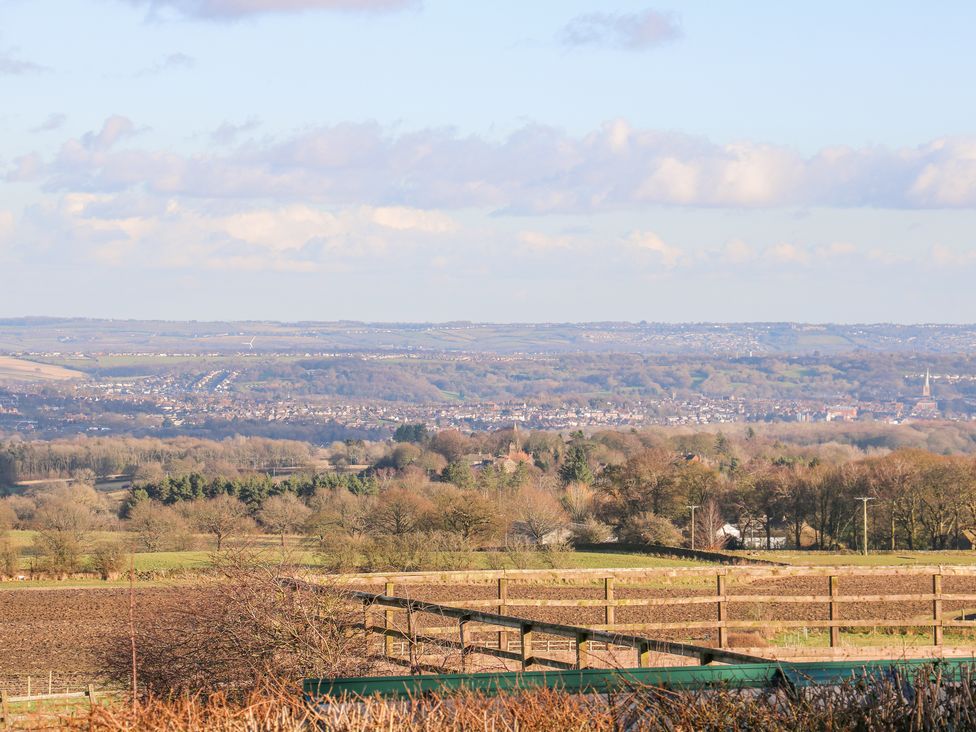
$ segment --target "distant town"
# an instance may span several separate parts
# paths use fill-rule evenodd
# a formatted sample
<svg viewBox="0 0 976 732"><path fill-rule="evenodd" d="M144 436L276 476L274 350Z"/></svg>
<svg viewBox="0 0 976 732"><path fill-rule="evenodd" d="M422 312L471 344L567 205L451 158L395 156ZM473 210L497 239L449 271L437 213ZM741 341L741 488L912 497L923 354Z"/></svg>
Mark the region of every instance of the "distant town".
<svg viewBox="0 0 976 732"><path fill-rule="evenodd" d="M109 321L99 331L91 321L69 321L34 329L33 322L0 326L0 342L59 341L73 349L8 349L0 358L0 433L50 437L78 434L190 435L216 437L239 434L300 439L321 443L353 438L383 438L402 423L424 424L433 429L488 430L518 424L528 429L562 431L653 426L772 422L882 422L894 424L926 420L976 420L976 366L963 346L976 329L946 325L960 351L910 349L930 340L925 326L846 327L840 335L826 326L580 326L347 326L340 336L335 327L306 325L295 333L280 325L225 331L187 336L193 349L148 348L146 340L177 340L189 324L152 325ZM425 345L406 349L362 348L382 331L390 342L444 337L452 328L471 329L481 334L463 350ZM771 353L772 333L812 333L830 352L810 351L811 342L796 340L797 353ZM673 353L648 353L637 347L634 332L656 330L660 338L682 345ZM516 352L500 347L532 330L545 334ZM310 336L342 342L343 348L300 350ZM857 348L835 353L836 338L862 338ZM554 347L552 339L571 340L576 327L578 348ZM262 340L295 340L277 351ZM711 329L723 333L719 340L702 339ZM220 347L200 351L201 339Z"/></svg>

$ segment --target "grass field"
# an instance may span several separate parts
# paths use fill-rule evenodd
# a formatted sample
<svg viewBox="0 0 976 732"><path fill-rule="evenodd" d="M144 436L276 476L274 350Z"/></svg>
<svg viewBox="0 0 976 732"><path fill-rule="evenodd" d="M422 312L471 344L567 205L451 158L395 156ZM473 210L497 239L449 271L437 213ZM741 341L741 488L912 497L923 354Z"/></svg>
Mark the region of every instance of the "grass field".
<svg viewBox="0 0 976 732"><path fill-rule="evenodd" d="M461 555L441 556L433 569L457 568L472 570L503 569L550 569L692 567L704 564L695 560L665 558L639 553L612 553L567 551L551 556L541 552L526 555L518 567L508 555L471 552ZM245 548L259 552L263 560L322 570L331 565L330 558L321 554L305 538L298 536L287 537L285 549L281 549L279 536L255 535L227 540L225 548ZM208 568L213 564L215 547L211 537L200 535L194 538L195 549L183 551L138 552L133 555L134 569L141 574L157 573L168 579L184 570L191 572ZM6 533L6 539L21 552L21 568L26 571L34 560L34 543L36 531L14 530ZM123 577L116 581L107 582L95 579L75 578L68 580L35 580L30 582L29 587L101 587L125 584L128 580ZM89 543L117 542L130 547L137 538L132 532L96 531L89 536ZM15 583L5 583L0 586L11 588ZM140 583L158 581L141 579ZM24 587L23 583L16 583L17 587Z"/></svg>
<svg viewBox="0 0 976 732"><path fill-rule="evenodd" d="M774 551L738 551L730 553L747 558L761 559L786 563L799 566L900 566L923 565L976 565L976 551L916 551L872 552L867 555L851 553L821 552L813 551Z"/></svg>
<svg viewBox="0 0 976 732"><path fill-rule="evenodd" d="M37 362L5 356L0 356L0 381L8 380L34 382L61 381L85 377L84 374L78 371L51 364Z"/></svg>

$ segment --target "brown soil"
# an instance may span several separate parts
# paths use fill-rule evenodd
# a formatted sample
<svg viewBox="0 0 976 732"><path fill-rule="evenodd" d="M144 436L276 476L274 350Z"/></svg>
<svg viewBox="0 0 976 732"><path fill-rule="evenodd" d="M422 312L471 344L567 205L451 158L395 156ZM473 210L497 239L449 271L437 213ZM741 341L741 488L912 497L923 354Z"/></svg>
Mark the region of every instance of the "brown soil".
<svg viewBox="0 0 976 732"><path fill-rule="evenodd" d="M0 590L0 679L11 674L97 673L97 649L110 636L127 633L129 595L126 589L62 589ZM715 619L716 608L712 603L689 605L677 602L660 607L617 607L617 623L703 621ZM729 620L807 620L828 619L826 604L736 603L729 605ZM923 576L886 577L841 577L840 594L903 594L931 592L931 580ZM822 577L793 577L729 584L729 594L827 595L827 579ZM841 607L842 617L853 619L906 620L930 617L931 602L886 603L844 603ZM496 590L494 584L468 584L464 585L404 585L395 588L395 593L432 601L457 601L494 598ZM603 608L541 607L510 608L510 614L530 619L576 625L602 624ZM511 583L508 597L602 599L602 588L588 587L522 585ZM713 587L676 586L648 588L617 587L616 598L705 596L714 593ZM136 621L181 591L174 588L136 589ZM705 643L714 642L714 632L707 629L681 632L647 632L651 636ZM976 577L944 577L943 591L976 593ZM454 622L428 615L420 617L420 625L450 625ZM959 612L968 604L945 601L944 610L946 617ZM742 630L731 635L733 641L756 635Z"/></svg>
<svg viewBox="0 0 976 732"><path fill-rule="evenodd" d="M46 675L48 671L68 673L90 673L96 669L98 647L112 635L127 632L129 600L128 589L70 589L0 590L0 675L29 673ZM171 595L177 591L170 589L136 589L136 620L147 616L165 595Z"/></svg>

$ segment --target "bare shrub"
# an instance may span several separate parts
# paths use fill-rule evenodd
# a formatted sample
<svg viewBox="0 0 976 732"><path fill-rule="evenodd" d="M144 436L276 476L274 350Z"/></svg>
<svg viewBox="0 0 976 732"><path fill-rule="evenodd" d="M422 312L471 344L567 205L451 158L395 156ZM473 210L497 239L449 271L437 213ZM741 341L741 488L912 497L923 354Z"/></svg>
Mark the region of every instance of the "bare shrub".
<svg viewBox="0 0 976 732"><path fill-rule="evenodd" d="M384 535L371 537L364 546L364 563L367 571L396 571L400 572L421 570L430 566L433 558L431 548L425 535L420 533L409 533L400 535Z"/></svg>
<svg viewBox="0 0 976 732"><path fill-rule="evenodd" d="M501 551L492 550L483 551L484 562L488 570L502 570L505 566L505 553Z"/></svg>
<svg viewBox="0 0 976 732"><path fill-rule="evenodd" d="M11 578L15 577L19 574L20 560L20 550L8 539L0 539L0 576Z"/></svg>
<svg viewBox="0 0 976 732"><path fill-rule="evenodd" d="M102 580L116 579L125 567L127 552L119 542L107 541L97 544L91 551L88 562L92 571L99 575Z"/></svg>
<svg viewBox="0 0 976 732"><path fill-rule="evenodd" d="M362 556L364 542L361 537L355 536L339 531L334 531L323 535L319 540L317 546L317 554L325 571L333 573L351 572L359 569L363 561Z"/></svg>
<svg viewBox="0 0 976 732"><path fill-rule="evenodd" d="M433 553L431 565L432 569L453 571L471 569L475 563L475 556L468 541L458 534L448 531L435 531L429 533L427 537L428 543Z"/></svg>
<svg viewBox="0 0 976 732"><path fill-rule="evenodd" d="M627 543L639 543L656 544L668 546L678 546L682 540L681 534L668 519L650 512L643 512L626 518L620 527L618 534L621 541Z"/></svg>
<svg viewBox="0 0 976 732"><path fill-rule="evenodd" d="M580 523L574 524L571 528L571 535L570 540L572 544L591 544L604 543L609 541L613 538L613 533L610 527L591 517Z"/></svg>
<svg viewBox="0 0 976 732"><path fill-rule="evenodd" d="M365 674L368 670L362 633L350 632L360 615L338 589L322 586L319 591L282 585L292 578L283 573L281 565L260 563L242 552L221 558L218 577L186 590L155 608L149 618L135 626L139 686L141 692L159 695L222 691L234 694L247 693L269 680L279 683L295 684L305 677L328 677ZM131 679L131 640L122 633L103 648L102 664L110 681L128 686Z"/></svg>
<svg viewBox="0 0 976 732"><path fill-rule="evenodd" d="M533 564L537 557L537 553L535 544L524 538L515 536L510 538L506 543L505 550L506 557L516 569L524 569L528 568Z"/></svg>
<svg viewBox="0 0 976 732"><path fill-rule="evenodd" d="M142 730L149 732L220 730L227 732L291 732L320 729L360 732L391 729L400 732L444 732L462 730L487 730L532 732L691 731L762 730L766 732L812 732L822 730L971 730L976 719L976 676L972 667L961 667L959 675L930 666L912 672L881 674L844 683L762 691L719 688L675 692L653 686L629 685L612 694L574 694L546 689L497 694L427 692L412 699L355 698L319 706L307 704L291 689L272 688L239 699L222 695L154 699L137 706L117 702L61 719L62 728L100 732Z"/></svg>
<svg viewBox="0 0 976 732"><path fill-rule="evenodd" d="M565 542L553 542L543 546L538 554L543 564L553 569L565 568L572 565L573 548Z"/></svg>

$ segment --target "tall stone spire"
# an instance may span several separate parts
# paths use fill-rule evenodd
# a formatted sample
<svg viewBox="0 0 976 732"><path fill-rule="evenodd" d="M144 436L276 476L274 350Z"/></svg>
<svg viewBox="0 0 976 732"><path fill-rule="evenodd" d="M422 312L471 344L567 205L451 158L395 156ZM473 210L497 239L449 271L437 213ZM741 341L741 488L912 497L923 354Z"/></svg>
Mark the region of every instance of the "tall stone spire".
<svg viewBox="0 0 976 732"><path fill-rule="evenodd" d="M922 394L923 398L930 398L931 396L930 375L928 367L926 370L925 380Z"/></svg>

